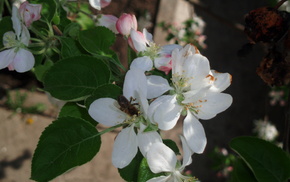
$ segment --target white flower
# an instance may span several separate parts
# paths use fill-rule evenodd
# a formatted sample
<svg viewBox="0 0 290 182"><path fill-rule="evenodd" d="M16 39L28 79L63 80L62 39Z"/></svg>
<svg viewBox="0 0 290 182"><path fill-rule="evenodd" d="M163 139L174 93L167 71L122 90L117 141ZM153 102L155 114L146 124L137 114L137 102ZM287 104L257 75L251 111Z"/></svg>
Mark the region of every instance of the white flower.
<svg viewBox="0 0 290 182"><path fill-rule="evenodd" d="M160 142L161 143L154 143L149 150L146 157L147 158L147 162L151 171L154 173L159 173L164 172L168 175L166 176L161 176L153 178L147 181L148 182L181 182L185 180L189 181L193 181L194 179L190 177L181 174L185 167L190 164L192 163L191 155L193 154L192 150L189 147L183 136L180 137L182 142L184 155L183 158L183 162L181 166L174 152L168 147L164 144Z"/></svg>
<svg viewBox="0 0 290 182"><path fill-rule="evenodd" d="M180 50L179 49L175 49L172 54L172 79L174 90L174 94L161 96L151 103L148 113L151 121L157 123L159 128L163 130L168 130L174 127L181 114L186 115L183 128L184 136L188 142L192 150L197 153L202 153L206 145L206 136L203 127L197 119L210 119L214 117L219 113L227 109L232 104L232 97L228 94L220 93L230 85L231 81L231 76L227 73L220 73L210 70L209 61L197 51L195 47L188 44L186 47Z"/></svg>
<svg viewBox="0 0 290 182"><path fill-rule="evenodd" d="M8 67L10 71L11 70L15 70L20 73L28 71L34 66L35 61L34 57L31 52L30 52L25 48L29 45L30 36L29 32L25 25L21 23L19 14L17 6L13 6L12 13L12 18L13 28L15 31L15 33L11 31L10 32L6 32L3 36L3 44L5 48L8 48L0 53L0 69L1 69Z"/></svg>
<svg viewBox="0 0 290 182"><path fill-rule="evenodd" d="M255 120L254 123L255 125L254 132L256 132L259 138L269 141L273 141L279 134L275 126L276 125L271 124L271 122L267 120L267 118L263 120L262 119L258 120Z"/></svg>
<svg viewBox="0 0 290 182"><path fill-rule="evenodd" d="M144 157L152 144L157 142L161 142L162 140L159 134L155 131L143 132L146 127L146 121L148 118L148 107L147 94L160 96L159 95L163 94L164 90L153 89L148 91L147 84L147 80L143 70L133 67L127 73L125 79L123 90L123 94L127 99L132 101L129 108L123 108L120 100L119 104L116 100L109 98L102 98L98 99L91 104L89 109L89 113L92 118L101 123L107 126L114 126L123 123L129 126L121 131L116 138L114 145L112 157L112 161L114 166L118 168L124 168L129 164L136 154L139 148ZM137 128L138 132L136 135L135 128ZM158 82L158 78L157 81L152 82Z"/></svg>

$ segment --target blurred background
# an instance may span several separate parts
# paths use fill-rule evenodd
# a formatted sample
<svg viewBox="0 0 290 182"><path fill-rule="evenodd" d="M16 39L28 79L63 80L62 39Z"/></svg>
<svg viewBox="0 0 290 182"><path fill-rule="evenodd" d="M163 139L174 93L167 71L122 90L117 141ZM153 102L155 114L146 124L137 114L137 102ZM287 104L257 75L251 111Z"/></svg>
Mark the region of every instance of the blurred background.
<svg viewBox="0 0 290 182"><path fill-rule="evenodd" d="M281 145L285 116L287 89L283 87L270 87L257 75L256 70L267 53L268 47L261 43L255 44L249 52L242 49L249 41L244 31L245 23L244 19L247 13L256 8L276 5L275 0L175 0L112 0L111 4L100 11L92 10L96 14L112 14L118 17L123 13L130 13L135 14L138 20L138 29L147 28L152 35L156 44L163 45L177 43L184 45L191 43L197 46L202 54L208 58L212 69L222 72L228 72L233 76L232 85L224 92L231 94L233 98L233 103L231 107L211 120L201 121L205 129L208 141L206 149L202 155L194 153L192 164L186 169L186 173L195 176L202 182L223 182L229 180L233 162L235 157L228 145L232 138L245 135L252 136L257 136ZM36 88L42 87L31 72L21 74L3 69L0 74L0 181L7 182L22 182L29 181L31 159L39 137L41 133L56 117L62 103L54 100ZM107 144L102 146L101 150L91 162L70 171L54 180L55 182L98 181L123 181L115 168L111 164L111 150L116 131L102 136L102 142ZM126 65L127 55L127 44L119 34L113 49L119 52L119 57ZM182 133L182 122L172 130L163 133L164 137L178 141L178 135ZM87 22L80 22L84 28L91 24ZM8 13L4 10L0 15L4 16ZM287 1L282 8L286 9Z"/></svg>

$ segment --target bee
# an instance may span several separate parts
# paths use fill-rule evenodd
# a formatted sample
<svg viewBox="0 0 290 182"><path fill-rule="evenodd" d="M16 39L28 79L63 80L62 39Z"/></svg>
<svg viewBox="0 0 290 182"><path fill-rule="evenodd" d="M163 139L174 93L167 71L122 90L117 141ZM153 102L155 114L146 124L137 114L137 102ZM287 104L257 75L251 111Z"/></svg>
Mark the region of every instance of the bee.
<svg viewBox="0 0 290 182"><path fill-rule="evenodd" d="M133 98L131 97L129 102L128 100L125 96L121 95L117 98L117 101L120 106L120 110L126 113L131 116L138 115L139 113L138 109L133 105L138 105L137 103L133 104L131 103L133 100Z"/></svg>

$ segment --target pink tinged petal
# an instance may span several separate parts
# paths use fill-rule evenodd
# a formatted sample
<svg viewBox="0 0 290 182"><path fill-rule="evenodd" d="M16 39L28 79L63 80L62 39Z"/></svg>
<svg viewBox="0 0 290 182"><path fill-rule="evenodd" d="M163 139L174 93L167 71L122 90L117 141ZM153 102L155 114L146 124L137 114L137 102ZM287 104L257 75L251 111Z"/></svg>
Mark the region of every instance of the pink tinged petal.
<svg viewBox="0 0 290 182"><path fill-rule="evenodd" d="M30 26L32 22L39 20L41 17L40 12L41 14L42 5L40 4L30 4L26 1L22 3L19 8L19 12L22 19L24 21L26 26L28 27Z"/></svg>
<svg viewBox="0 0 290 182"><path fill-rule="evenodd" d="M148 114L151 120L151 122L159 124L158 125L159 129L164 130L169 130L173 128L176 124L180 116L182 110L182 106L178 105L175 95L165 95L158 98L150 104L148 112Z"/></svg>
<svg viewBox="0 0 290 182"><path fill-rule="evenodd" d="M170 175L168 176L161 176L153 178L150 178L152 179L145 181L148 182L172 182L168 180L172 177Z"/></svg>
<svg viewBox="0 0 290 182"><path fill-rule="evenodd" d="M183 171L184 168L192 163L192 159L191 157L193 153L193 152L190 148L185 138L183 137L185 136L180 135L180 138L182 142L183 154L183 161L182 166L181 166L179 171Z"/></svg>
<svg viewBox="0 0 290 182"><path fill-rule="evenodd" d="M144 71L145 73L145 71L149 71L152 70L153 66L153 63L151 59L149 58L151 57L145 56L141 57L139 57L134 59L130 66L130 69L135 68L137 68Z"/></svg>
<svg viewBox="0 0 290 182"><path fill-rule="evenodd" d="M12 62L13 62L14 58L16 54L15 52L15 48L11 48L13 49L8 49L1 52L0 53L0 69L4 69L5 68Z"/></svg>
<svg viewBox="0 0 290 182"><path fill-rule="evenodd" d="M100 15L99 19L98 17L98 21L97 25L99 26L103 26L109 29L115 33L116 34L118 34L119 33L116 28L116 23L118 19L118 18L112 15Z"/></svg>
<svg viewBox="0 0 290 182"><path fill-rule="evenodd" d="M98 10L101 10L101 2L100 1L102 0L89 0L90 5L94 8Z"/></svg>
<svg viewBox="0 0 290 182"><path fill-rule="evenodd" d="M126 98L130 100L131 97L136 98L141 95L137 95L137 93L143 92L141 96L145 96L146 98L147 92L147 80L143 70L137 69L130 69L126 74L124 83L123 88L123 94ZM138 102L137 100L136 102Z"/></svg>
<svg viewBox="0 0 290 182"><path fill-rule="evenodd" d="M147 86L148 90L147 95L147 99L150 99L158 97L169 90L173 90L172 89L169 84L167 80L160 76L152 75L151 76L147 76Z"/></svg>
<svg viewBox="0 0 290 182"><path fill-rule="evenodd" d="M22 24L20 18L19 12L17 7L14 5L13 4L12 11L12 16L11 18L12 22L14 31L15 29L15 34L16 34L18 41L20 38L21 31L22 27Z"/></svg>
<svg viewBox="0 0 290 182"><path fill-rule="evenodd" d="M174 172L177 161L177 159L175 153L168 147L165 144L161 143L158 142L153 144L147 153L147 161L150 169L153 173L168 172Z"/></svg>
<svg viewBox="0 0 290 182"><path fill-rule="evenodd" d="M215 80L211 88L210 89L211 91L216 92L221 92L225 90L225 89L229 87L232 81L232 76L228 73L220 73L214 70L212 70L213 78L214 76Z"/></svg>
<svg viewBox="0 0 290 182"><path fill-rule="evenodd" d="M28 71L32 69L35 63L35 59L32 53L24 49L20 48L16 54L12 63L11 63L16 71L20 73L22 73Z"/></svg>
<svg viewBox="0 0 290 182"><path fill-rule="evenodd" d="M133 45L132 49L136 50L137 52L141 52L146 50L146 44L148 44L148 42L143 34L143 33L140 32L133 29L131 29L130 37L132 42L132 47Z"/></svg>
<svg viewBox="0 0 290 182"><path fill-rule="evenodd" d="M117 168L123 168L127 166L130 163L137 153L138 149L138 143L136 134L134 131L134 125L131 126L126 128L121 131L116 138L114 143L112 157L112 161L113 165Z"/></svg>
<svg viewBox="0 0 290 182"><path fill-rule="evenodd" d="M137 134L139 148L144 157L146 157L146 155L150 148L153 144L158 142L162 142L162 140L159 134L155 131L145 132L139 131L138 136Z"/></svg>
<svg viewBox="0 0 290 182"><path fill-rule="evenodd" d="M109 98L101 98L99 99L98 99L91 104L88 111L90 116L95 120L100 123L106 126L114 126L123 122L128 117L127 114L123 112L117 107L118 105L116 100Z"/></svg>
<svg viewBox="0 0 290 182"><path fill-rule="evenodd" d="M136 30L137 30L137 21L135 15L127 14L128 13L123 13L117 21L116 24L116 28L119 33L126 36L129 36L131 29Z"/></svg>
<svg viewBox="0 0 290 182"><path fill-rule="evenodd" d="M101 0L101 8L103 8L107 6L111 3L111 0Z"/></svg>
<svg viewBox="0 0 290 182"><path fill-rule="evenodd" d="M200 100L197 110L197 114L195 114L198 118L206 120L215 117L216 115L217 114L226 110L232 103L232 99L231 95L223 93L217 93L213 92L215 93L208 93L208 95L201 100Z"/></svg>
<svg viewBox="0 0 290 182"><path fill-rule="evenodd" d="M202 125L198 120L191 112L187 112L187 115L185 119L184 120L183 129L183 133L186 140L189 146L192 151L199 154L203 153L207 143L207 140L205 134L204 129Z"/></svg>

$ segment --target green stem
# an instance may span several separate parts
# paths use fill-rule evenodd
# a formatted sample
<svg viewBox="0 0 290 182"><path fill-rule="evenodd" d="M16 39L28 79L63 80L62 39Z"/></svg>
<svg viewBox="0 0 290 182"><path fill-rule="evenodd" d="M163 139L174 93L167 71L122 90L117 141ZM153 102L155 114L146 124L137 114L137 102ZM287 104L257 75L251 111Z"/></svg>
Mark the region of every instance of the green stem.
<svg viewBox="0 0 290 182"><path fill-rule="evenodd" d="M94 20L94 15L88 13L76 7L75 7L67 2L68 3L64 4L70 8L74 9L78 12L82 13L87 16Z"/></svg>
<svg viewBox="0 0 290 182"><path fill-rule="evenodd" d="M120 124L116 125L112 127L106 129L98 133L96 136L98 136L106 133L112 131L117 128L123 126L123 124Z"/></svg>
<svg viewBox="0 0 290 182"><path fill-rule="evenodd" d="M35 28L34 28L32 24L29 28L30 30L42 39L45 40L47 39L42 33Z"/></svg>
<svg viewBox="0 0 290 182"><path fill-rule="evenodd" d="M30 48L33 47L44 47L45 45L45 43L44 42L40 42L38 43L30 43L28 47Z"/></svg>
<svg viewBox="0 0 290 182"><path fill-rule="evenodd" d="M5 3L8 10L10 14L12 14L12 10L10 6L10 4L8 0L5 0Z"/></svg>
<svg viewBox="0 0 290 182"><path fill-rule="evenodd" d="M132 61L131 58L132 60L131 55L131 49L128 43L127 44L127 58L128 62L127 60L128 65L128 69L129 68Z"/></svg>

